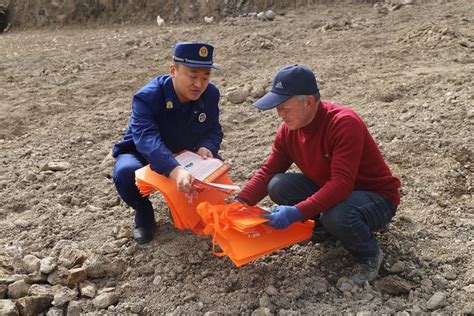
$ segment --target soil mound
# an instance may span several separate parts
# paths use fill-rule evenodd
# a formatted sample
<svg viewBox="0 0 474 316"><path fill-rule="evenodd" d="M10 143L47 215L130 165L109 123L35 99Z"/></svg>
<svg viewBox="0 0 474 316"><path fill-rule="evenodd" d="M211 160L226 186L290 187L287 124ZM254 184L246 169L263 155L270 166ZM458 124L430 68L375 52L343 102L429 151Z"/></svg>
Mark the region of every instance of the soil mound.
<svg viewBox="0 0 474 316"><path fill-rule="evenodd" d="M156 21L157 14L167 22L179 22L202 21L205 16L214 17L216 21L228 16L271 9L276 10L283 10L323 2L334 2L327 0L297 0L293 1L277 0L256 0L252 1L238 0L186 0L180 1L158 0L85 0L81 1L71 0L16 0L3 3L9 8L11 22L18 28L25 28L52 25L98 23L102 24L115 23L144 23Z"/></svg>

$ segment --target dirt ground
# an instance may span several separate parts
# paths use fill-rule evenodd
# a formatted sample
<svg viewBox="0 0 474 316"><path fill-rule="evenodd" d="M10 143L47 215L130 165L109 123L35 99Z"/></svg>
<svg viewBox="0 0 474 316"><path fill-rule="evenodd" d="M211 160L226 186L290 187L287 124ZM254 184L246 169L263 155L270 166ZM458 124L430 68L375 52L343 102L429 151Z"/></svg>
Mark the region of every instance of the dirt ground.
<svg viewBox="0 0 474 316"><path fill-rule="evenodd" d="M0 315L12 303L53 315L87 312L150 314L207 314L288 315L350 312L362 315L373 313L417 312L474 313L474 303L473 122L474 4L471 0L416 2L412 5L316 4L277 14L273 21L262 21L250 16L227 17L212 25L198 22L159 27L155 24L93 27L70 26L58 29L15 31L0 36ZM379 280L360 289L344 278L352 264L349 255L338 243L315 244L310 241L281 250L237 269L230 260L212 255L209 239L174 229L159 194L152 195L158 219L158 236L149 244L137 245L131 238L133 212L118 199L111 177L111 148L125 130L130 112L131 95L153 77L167 72L173 46L178 41L207 41L215 45L215 59L222 69L213 73L213 80L221 90L221 120L225 134L221 155L234 166L230 177L243 186L265 160L280 122L274 112L258 112L250 103L267 89L276 70L289 63L304 63L316 72L323 98L350 107L362 116L379 144L393 172L402 179L402 202L392 223L377 235L386 256ZM85 267L88 279L79 286L65 286L68 269ZM43 308L35 298L46 297ZM245 101L240 104L235 92Z"/></svg>

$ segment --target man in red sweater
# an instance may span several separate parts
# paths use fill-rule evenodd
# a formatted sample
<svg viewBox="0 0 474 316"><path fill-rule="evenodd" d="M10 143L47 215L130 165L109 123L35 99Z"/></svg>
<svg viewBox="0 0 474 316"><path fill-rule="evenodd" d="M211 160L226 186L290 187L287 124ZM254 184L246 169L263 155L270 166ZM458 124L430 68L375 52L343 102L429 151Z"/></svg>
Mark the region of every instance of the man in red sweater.
<svg viewBox="0 0 474 316"><path fill-rule="evenodd" d="M356 113L349 109L320 99L319 89L313 72L303 65L295 64L282 68L276 75L270 92L253 104L260 110L276 109L283 122L275 138L270 155L264 164L235 199L250 205L255 205L267 195L278 205L266 216L270 219L269 225L282 230L295 222L310 219L317 219L316 231L327 233L338 239L346 250L351 253L356 263L351 279L358 285L374 280L377 276L384 256L373 233L386 225L395 214L400 198L399 192L400 182L398 178L393 176L378 147L364 123ZM302 173L285 173L294 162Z"/></svg>

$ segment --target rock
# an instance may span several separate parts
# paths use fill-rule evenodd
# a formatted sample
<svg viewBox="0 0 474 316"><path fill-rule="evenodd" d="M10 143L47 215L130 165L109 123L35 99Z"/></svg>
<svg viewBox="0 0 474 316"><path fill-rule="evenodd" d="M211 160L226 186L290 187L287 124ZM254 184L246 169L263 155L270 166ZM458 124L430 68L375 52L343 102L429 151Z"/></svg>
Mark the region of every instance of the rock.
<svg viewBox="0 0 474 316"><path fill-rule="evenodd" d="M22 219L18 219L14 221L13 220L13 224L16 226L18 226L25 229L29 227L31 224L31 222L27 220Z"/></svg>
<svg viewBox="0 0 474 316"><path fill-rule="evenodd" d="M21 315L37 315L43 312L49 308L53 299L51 296L27 296L29 297L24 297L17 300L16 304L19 311Z"/></svg>
<svg viewBox="0 0 474 316"><path fill-rule="evenodd" d="M445 293L443 292L436 292L428 301L426 306L428 310L433 310L446 306L447 302L446 301Z"/></svg>
<svg viewBox="0 0 474 316"><path fill-rule="evenodd" d="M49 296L51 297L51 301L54 297L54 293L53 292L54 290L52 286L51 285L41 284L34 284L32 285L31 285L27 293L28 295L33 296Z"/></svg>
<svg viewBox="0 0 474 316"><path fill-rule="evenodd" d="M7 297L8 287L8 285L6 284L0 284L0 299L3 299Z"/></svg>
<svg viewBox="0 0 474 316"><path fill-rule="evenodd" d="M71 166L69 163L65 162L49 162L42 166L40 170L43 171L51 170L52 171L63 171L71 168Z"/></svg>
<svg viewBox="0 0 474 316"><path fill-rule="evenodd" d="M259 299L259 303L260 307L266 307L271 305L271 304L268 294L264 293L263 294Z"/></svg>
<svg viewBox="0 0 474 316"><path fill-rule="evenodd" d="M0 276L0 284L10 284L23 279L27 277L27 275L19 274L15 274L13 275L8 275Z"/></svg>
<svg viewBox="0 0 474 316"><path fill-rule="evenodd" d="M254 98L260 98L264 96L266 92L264 87L263 86L259 86L257 87L253 87L252 92L251 90L250 96Z"/></svg>
<svg viewBox="0 0 474 316"><path fill-rule="evenodd" d="M328 282L326 279L322 278L323 279L318 280L312 284L312 286L315 291L317 290L317 293L326 293L328 290L329 283Z"/></svg>
<svg viewBox="0 0 474 316"><path fill-rule="evenodd" d="M94 298L93 300L93 304L99 309L104 309L108 307L117 303L118 301L118 296L114 293L103 293Z"/></svg>
<svg viewBox="0 0 474 316"><path fill-rule="evenodd" d="M62 309L53 307L54 308L50 308L46 314L46 316L63 316L64 314L63 310Z"/></svg>
<svg viewBox="0 0 474 316"><path fill-rule="evenodd" d="M29 274L24 278L25 282L30 284L39 283L43 283L47 281L47 279L48 275L46 274L40 273L39 271L34 273Z"/></svg>
<svg viewBox="0 0 474 316"><path fill-rule="evenodd" d="M145 303L143 302L137 302L135 303L129 303L129 308L132 313L139 314L141 313L145 306Z"/></svg>
<svg viewBox="0 0 474 316"><path fill-rule="evenodd" d="M474 284L469 284L471 285L466 286L465 285L462 289L468 293L474 293Z"/></svg>
<svg viewBox="0 0 474 316"><path fill-rule="evenodd" d="M102 256L95 255L87 260L84 264L85 269L87 274L89 278L100 278L106 276L115 276L123 273L125 264L121 261L116 260L115 262L110 259Z"/></svg>
<svg viewBox="0 0 474 316"><path fill-rule="evenodd" d="M258 20L266 21L264 20L266 20L265 13L263 12L259 12L256 16Z"/></svg>
<svg viewBox="0 0 474 316"><path fill-rule="evenodd" d="M453 270L449 270L444 273L444 277L448 280L455 280L457 277L457 275L455 271Z"/></svg>
<svg viewBox="0 0 474 316"><path fill-rule="evenodd" d="M251 315L254 316L268 316L273 315L270 310L270 309L266 307L264 308L260 308L253 311Z"/></svg>
<svg viewBox="0 0 474 316"><path fill-rule="evenodd" d="M375 288L386 293L396 295L405 293L409 293L409 292L414 286L412 283L404 279L403 279L396 275L390 275L378 280L374 283Z"/></svg>
<svg viewBox="0 0 474 316"><path fill-rule="evenodd" d="M87 281L85 281L80 283L79 284L79 288L81 296L90 298L94 298L97 292L97 288L95 284L91 282Z"/></svg>
<svg viewBox="0 0 474 316"><path fill-rule="evenodd" d="M39 271L40 267L40 259L33 255L26 255L23 259L23 265L26 271L30 272L28 273L33 273Z"/></svg>
<svg viewBox="0 0 474 316"><path fill-rule="evenodd" d="M349 284L350 285L354 285L353 281L347 277L345 276L339 278L336 284L336 288L341 289L342 285L345 283ZM352 286L351 287L352 289Z"/></svg>
<svg viewBox="0 0 474 316"><path fill-rule="evenodd" d="M264 15L267 20L272 21L273 21L275 17L275 13L271 10L268 10L264 12Z"/></svg>
<svg viewBox="0 0 474 316"><path fill-rule="evenodd" d="M76 288L72 289L69 288L65 286L56 286L54 292L54 299L52 303L56 307L64 305L66 303L76 299L78 295L78 291Z"/></svg>
<svg viewBox="0 0 474 316"><path fill-rule="evenodd" d="M404 300L403 300L399 297L392 297L385 302L384 305L390 308L391 310L396 311L401 310L405 307ZM399 316L398 313L397 316Z"/></svg>
<svg viewBox="0 0 474 316"><path fill-rule="evenodd" d="M390 271L391 272L395 273L399 273L404 271L406 267L405 263L401 261L399 261L397 262L391 266Z"/></svg>
<svg viewBox="0 0 474 316"><path fill-rule="evenodd" d="M56 268L57 264L56 259L53 257L47 257L40 260L40 272L46 274L50 274Z"/></svg>
<svg viewBox="0 0 474 316"><path fill-rule="evenodd" d="M158 275L154 278L153 283L155 285L160 285L162 281L162 276Z"/></svg>
<svg viewBox="0 0 474 316"><path fill-rule="evenodd" d="M238 90L230 91L227 96L230 102L234 104L239 104L245 102L248 96L249 96L249 92L245 90L241 89L236 89Z"/></svg>
<svg viewBox="0 0 474 316"><path fill-rule="evenodd" d="M197 248L200 249L200 250L205 252L209 251L210 247L208 242L204 240L202 240L198 243Z"/></svg>
<svg viewBox="0 0 474 316"><path fill-rule="evenodd" d="M0 315L5 316L18 316L19 314L14 301L10 300L1 300L0 298Z"/></svg>
<svg viewBox="0 0 474 316"><path fill-rule="evenodd" d="M104 288L103 288L99 290L98 291L99 296L100 294L109 293L114 293L115 291L115 287L106 287Z"/></svg>
<svg viewBox="0 0 474 316"><path fill-rule="evenodd" d="M195 299L196 298L196 294L194 293L190 293L188 294L182 298L183 302L187 302Z"/></svg>
<svg viewBox="0 0 474 316"><path fill-rule="evenodd" d="M109 242L101 245L101 247L96 252L104 255L109 254L115 254L120 250L117 246L116 244Z"/></svg>
<svg viewBox="0 0 474 316"><path fill-rule="evenodd" d="M85 208L86 211L91 213L98 214L102 213L103 211L103 209L99 207L91 205L87 205ZM129 234L125 236L127 237L132 233L129 233Z"/></svg>
<svg viewBox="0 0 474 316"><path fill-rule="evenodd" d="M131 236L131 229L129 226L119 225L114 228L114 230L115 238L119 240L124 239L128 240L129 236Z"/></svg>
<svg viewBox="0 0 474 316"><path fill-rule="evenodd" d="M63 267L59 267L59 268L48 275L47 282L52 285L59 285L57 284L63 285L67 285L67 278L69 273L67 269Z"/></svg>
<svg viewBox="0 0 474 316"><path fill-rule="evenodd" d="M433 276L431 280L432 280L433 284L434 284L439 287L442 288L446 287L448 285L448 281L442 276L438 274L438 275Z"/></svg>
<svg viewBox="0 0 474 316"><path fill-rule="evenodd" d="M19 314L14 301L10 300L0 299L0 315L5 316L18 316Z"/></svg>
<svg viewBox="0 0 474 316"><path fill-rule="evenodd" d="M69 284L75 284L83 281L87 278L87 274L84 268L76 268L74 269L69 270L69 274L67 278L68 285Z"/></svg>
<svg viewBox="0 0 474 316"><path fill-rule="evenodd" d="M67 307L67 315L82 315L83 311L83 303L80 301L70 301Z"/></svg>
<svg viewBox="0 0 474 316"><path fill-rule="evenodd" d="M343 292L350 291L351 291L353 287L350 283L344 282L340 285L339 290Z"/></svg>
<svg viewBox="0 0 474 316"><path fill-rule="evenodd" d="M79 198L73 197L72 196L70 203L73 206L80 206L81 204L81 200L77 199Z"/></svg>
<svg viewBox="0 0 474 316"><path fill-rule="evenodd" d="M16 281L8 286L8 291L7 296L14 299L26 296L30 287L30 284L28 284L23 280L18 280L20 281Z"/></svg>
<svg viewBox="0 0 474 316"><path fill-rule="evenodd" d="M88 255L84 250L80 249L76 243L65 246L61 249L58 259L58 265L62 266L66 268L70 268L81 265L87 259Z"/></svg>
<svg viewBox="0 0 474 316"><path fill-rule="evenodd" d="M272 285L271 285L267 287L265 291L269 296L273 296L278 295L278 290Z"/></svg>

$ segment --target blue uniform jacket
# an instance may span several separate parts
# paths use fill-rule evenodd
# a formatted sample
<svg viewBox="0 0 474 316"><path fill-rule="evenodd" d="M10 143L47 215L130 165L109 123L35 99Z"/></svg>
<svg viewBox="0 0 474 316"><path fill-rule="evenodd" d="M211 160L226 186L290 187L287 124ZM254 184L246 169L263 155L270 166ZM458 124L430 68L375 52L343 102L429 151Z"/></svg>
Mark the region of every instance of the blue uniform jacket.
<svg viewBox="0 0 474 316"><path fill-rule="evenodd" d="M173 154L185 150L196 151L201 147L205 147L211 151L215 157L219 157L218 152L223 136L222 128L219 122L219 111L218 104L220 96L219 90L213 84L209 83L207 88L198 100L181 104L174 90L171 77L166 75L154 78L133 96L131 118L123 140L115 145L112 153L114 157L124 153L140 153L150 164L152 169L160 174L167 175L179 164L175 159Z"/></svg>

